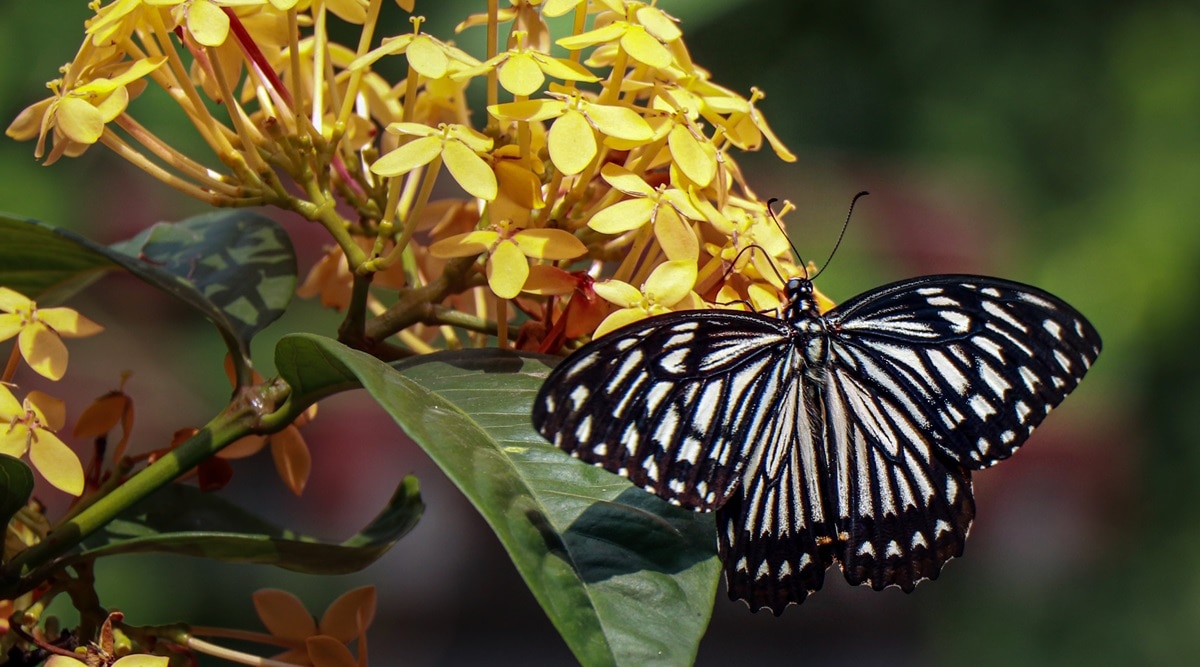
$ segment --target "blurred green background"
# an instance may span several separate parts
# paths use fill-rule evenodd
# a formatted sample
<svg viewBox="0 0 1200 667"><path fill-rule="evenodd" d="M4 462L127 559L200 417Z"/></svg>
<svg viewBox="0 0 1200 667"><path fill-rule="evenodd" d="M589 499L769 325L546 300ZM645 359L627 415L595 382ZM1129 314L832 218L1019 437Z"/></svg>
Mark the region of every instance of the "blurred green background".
<svg viewBox="0 0 1200 667"><path fill-rule="evenodd" d="M691 56L721 84L747 95L753 85L768 93L759 107L800 161L786 165L767 152L737 158L759 196L790 199L798 207L786 220L804 259L825 260L854 192L870 190L819 287L839 301L892 279L937 272L984 273L1034 283L1066 299L1089 317L1103 335L1106 349L1088 379L1013 461L976 475L977 519L964 556L910 595L848 587L831 571L824 591L777 620L720 597L698 663L721 664L739 658L831 664L1176 664L1200 659L1200 367L1195 350L1200 338L1200 6L1193 2L826 2L664 0L658 6L680 18ZM343 538L367 521L406 471L420 474L429 509L421 526L379 564L360 576L321 581L271 570L139 557L103 564L106 599L144 622L252 623L248 591L266 585L291 588L319 612L339 591L368 582L379 583L381 600L371 651L380 664L566 664L572 660L480 519L428 461L378 411L354 396L338 398L306 433L317 461L312 485L300 502L289 498L263 458L238 475L228 493L315 532ZM120 369L136 371L128 389L138 402L140 447L156 447L183 423L202 423L227 397L218 339L192 316L128 280L111 278L74 302L109 327L109 334L72 345L72 391L93 396L115 386ZM177 219L205 210L98 149L46 169L32 159L33 146L0 139L0 210L78 229L109 243L160 219ZM0 115L7 119L43 95L43 82L74 54L88 12L83 3L0 3ZM303 302L269 333L303 328L333 335L337 317ZM435 33L449 39L449 26L484 3L417 3ZM305 223L289 220L307 270L322 242ZM269 369L271 340L255 348ZM410 29L397 15L395 33Z"/></svg>

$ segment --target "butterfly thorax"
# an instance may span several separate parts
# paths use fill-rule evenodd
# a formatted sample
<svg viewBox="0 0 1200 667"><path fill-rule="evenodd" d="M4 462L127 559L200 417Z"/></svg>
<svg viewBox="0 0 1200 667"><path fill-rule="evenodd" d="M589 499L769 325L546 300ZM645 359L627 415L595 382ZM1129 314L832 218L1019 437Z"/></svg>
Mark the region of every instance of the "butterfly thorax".
<svg viewBox="0 0 1200 667"><path fill-rule="evenodd" d="M786 285L787 304L784 309L784 319L802 334L795 341L800 348L805 360L808 374L815 379L819 377L828 359L827 321L819 312L812 282L806 278L791 278Z"/></svg>

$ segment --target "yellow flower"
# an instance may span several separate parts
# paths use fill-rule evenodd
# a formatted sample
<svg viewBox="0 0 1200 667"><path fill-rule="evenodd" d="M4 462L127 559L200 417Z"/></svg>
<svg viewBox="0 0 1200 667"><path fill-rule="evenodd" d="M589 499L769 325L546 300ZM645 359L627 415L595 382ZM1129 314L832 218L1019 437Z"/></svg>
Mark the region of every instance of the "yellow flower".
<svg viewBox="0 0 1200 667"><path fill-rule="evenodd" d="M439 258L468 257L488 252L487 275L490 287L497 296L507 299L515 298L522 290L530 274L529 258L552 260L573 259L587 253L587 248L579 239L565 230L549 229L522 229L510 227L507 223L502 223L498 229L474 231L455 235L437 242L430 247L430 254Z"/></svg>
<svg viewBox="0 0 1200 667"><path fill-rule="evenodd" d="M616 189L635 198L616 203L596 213L587 223L590 228L605 234L619 234L634 230L648 223L652 225L655 236L669 260L686 260L695 263L699 250L699 239L686 220L703 220L705 215L692 204L688 194L676 188L653 188L638 175L622 167L611 163L604 166L601 173L603 179Z"/></svg>
<svg viewBox="0 0 1200 667"><path fill-rule="evenodd" d="M654 136L654 132L644 118L628 107L605 105L587 101L577 94L568 97L550 94L563 99L538 99L489 106L488 111L498 119L509 121L537 122L556 117L550 129L547 140L547 147L552 162L563 174L572 175L579 173L596 157L598 150L595 132L615 139L624 140L624 149L647 142Z"/></svg>
<svg viewBox="0 0 1200 667"><path fill-rule="evenodd" d="M48 133L54 131L54 148L46 164L51 164L64 154L73 157L81 154L102 137L106 125L124 112L129 102L142 89L141 80L167 61L165 57L145 58L113 65L102 60L95 65L84 58L85 52L110 56L111 52L89 49L90 42L85 44L67 77L49 83L53 95L25 108L6 130L7 136L22 141L39 137L34 156L41 158L45 151L45 140ZM79 76L70 76L78 70Z"/></svg>
<svg viewBox="0 0 1200 667"><path fill-rule="evenodd" d="M62 401L36 390L28 393L23 403L19 402L7 387L0 386L0 453L19 458L29 453L31 463L48 482L63 491L78 496L84 491L84 475L82 466L76 454L54 434L65 424L65 406Z"/></svg>
<svg viewBox="0 0 1200 667"><path fill-rule="evenodd" d="M515 33L518 44L515 48L503 52L483 63L481 70L496 69L500 85L513 95L524 96L531 95L542 87L546 75L566 81L595 82L599 79L584 67L572 61L552 57L536 50L524 47L525 32L519 31Z"/></svg>
<svg viewBox="0 0 1200 667"><path fill-rule="evenodd" d="M647 317L664 314L673 311L703 309L707 306L693 290L697 277L695 261L675 260L658 265L649 275L640 290L623 281L613 280L595 283L593 289L600 297L622 308L610 314L596 329L594 337L598 338L609 332Z"/></svg>
<svg viewBox="0 0 1200 667"><path fill-rule="evenodd" d="M415 27L413 33L383 39L381 46L355 59L347 68L352 71L364 69L385 56L404 54L410 67L420 75L435 80L449 75L460 76L470 76L474 74L469 69L478 67L480 62L463 51L445 43L433 36L420 32L420 26L423 21L419 16L410 19Z"/></svg>
<svg viewBox="0 0 1200 667"><path fill-rule="evenodd" d="M0 342L19 334L18 347L25 360L34 371L52 380L59 380L67 370L68 352L61 339L65 337L77 338L90 336L101 332L103 328L72 309L63 307L38 308L35 302L11 289L0 287L0 325Z"/></svg>
<svg viewBox="0 0 1200 667"><path fill-rule="evenodd" d="M602 27L581 34L563 38L556 41L558 45L569 50L579 50L590 46L613 43L619 44L622 50L637 62L656 68L666 68L672 64L673 56L665 44L673 42L681 36L679 29L661 10L651 6L642 6L633 12L638 23L621 20L615 21Z"/></svg>
<svg viewBox="0 0 1200 667"><path fill-rule="evenodd" d="M444 162L451 174L463 189L473 196L486 200L496 199L498 185L495 174L491 167L478 153L486 153L492 149L493 140L469 127L459 124L442 124L435 128L417 123L393 123L387 126L388 132L418 137L381 157L371 165L370 170L379 175L387 177L399 176L438 160Z"/></svg>

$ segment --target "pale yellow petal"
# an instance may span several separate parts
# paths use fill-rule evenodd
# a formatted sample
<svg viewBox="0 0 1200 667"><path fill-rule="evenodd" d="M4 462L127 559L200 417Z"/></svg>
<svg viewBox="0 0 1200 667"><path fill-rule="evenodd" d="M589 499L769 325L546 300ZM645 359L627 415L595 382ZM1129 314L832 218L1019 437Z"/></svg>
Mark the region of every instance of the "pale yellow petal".
<svg viewBox="0 0 1200 667"><path fill-rule="evenodd" d="M449 61L443 49L427 35L416 35L406 50L406 56L410 65L421 75L434 79L438 79L445 75L449 67Z"/></svg>
<svg viewBox="0 0 1200 667"><path fill-rule="evenodd" d="M66 347L57 333L41 322L35 322L22 329L18 338L18 343L22 356L31 369L43 376L56 381L62 378L67 368L68 354Z"/></svg>
<svg viewBox="0 0 1200 667"><path fill-rule="evenodd" d="M0 422L6 423L10 422L13 418L24 414L24 407L21 403L6 386L0 385ZM0 431L5 430L0 427Z"/></svg>
<svg viewBox="0 0 1200 667"><path fill-rule="evenodd" d="M701 143L685 126L676 124L668 136L668 144L675 163L691 181L701 188L707 187L712 181L715 176L717 167L716 152L712 148Z"/></svg>
<svg viewBox="0 0 1200 667"><path fill-rule="evenodd" d="M0 424L0 454L5 454L17 458L24 456L30 444L30 431L24 424L17 424L10 426L6 424Z"/></svg>
<svg viewBox="0 0 1200 667"><path fill-rule="evenodd" d="M0 311L11 313L21 310L29 311L33 307L34 302L20 293L6 287L0 287Z"/></svg>
<svg viewBox="0 0 1200 667"><path fill-rule="evenodd" d="M664 42L670 42L681 37L682 33L676 24L657 7L649 6L643 6L636 11L635 15L639 23L651 34Z"/></svg>
<svg viewBox="0 0 1200 667"><path fill-rule="evenodd" d="M0 341L6 340L17 334L24 326L24 317L15 313L5 313L0 315Z"/></svg>
<svg viewBox="0 0 1200 667"><path fill-rule="evenodd" d="M73 309L64 307L55 307L51 308L40 308L37 312L38 319L45 323L63 337L74 338L88 337L102 332L104 328L100 325L83 316Z"/></svg>
<svg viewBox="0 0 1200 667"><path fill-rule="evenodd" d="M168 667L169 663L169 658L162 656L158 656L143 654L132 654L121 658L113 663L112 667Z"/></svg>
<svg viewBox="0 0 1200 667"><path fill-rule="evenodd" d="M662 264L655 268L647 278L643 291L652 302L666 306L672 306L685 298L695 285L698 275L696 261L684 260L674 260Z"/></svg>
<svg viewBox="0 0 1200 667"><path fill-rule="evenodd" d="M441 154L443 146L443 142L440 136L426 136L414 140L382 156L371 165L370 170L379 175L387 177L402 175L418 167L428 164Z"/></svg>
<svg viewBox="0 0 1200 667"><path fill-rule="evenodd" d="M563 174L572 175L580 173L597 156L598 148L593 128L578 111L570 110L563 114L553 123L548 138L548 150L554 164Z"/></svg>
<svg viewBox="0 0 1200 667"><path fill-rule="evenodd" d="M94 144L103 133L105 123L102 113L88 102L78 98L70 97L64 97L57 106L56 124L58 129L71 140L86 144Z"/></svg>
<svg viewBox="0 0 1200 667"><path fill-rule="evenodd" d="M82 494L85 484L83 468L76 454L52 433L40 429L36 432L34 441L30 447L29 454L30 462L47 481L58 489L75 496Z"/></svg>
<svg viewBox="0 0 1200 667"><path fill-rule="evenodd" d="M528 229L517 233L513 237L513 241L524 255L535 258L553 260L573 259L587 253L587 248L579 239L569 232L557 229Z"/></svg>
<svg viewBox="0 0 1200 667"><path fill-rule="evenodd" d="M632 307L643 302L644 296L641 291L625 282L617 280L595 281L593 288L597 295L609 302L622 307Z"/></svg>
<svg viewBox="0 0 1200 667"><path fill-rule="evenodd" d="M641 176L620 165L610 163L603 166L601 173L602 178L613 187L626 194L647 197L655 194L655 189L645 182Z"/></svg>
<svg viewBox="0 0 1200 667"><path fill-rule="evenodd" d="M229 33L230 21L228 16L222 8L207 0L194 0L188 5L187 14L187 28L201 45L213 47L223 44Z"/></svg>
<svg viewBox="0 0 1200 667"><path fill-rule="evenodd" d="M647 312L640 309L630 308L623 308L612 313L606 317L596 329L593 335L593 339L598 338L623 327L646 318Z"/></svg>
<svg viewBox="0 0 1200 667"><path fill-rule="evenodd" d="M528 53L511 54L497 70L499 83L506 90L514 95L523 96L531 95L539 90L545 81L545 76L542 70Z"/></svg>
<svg viewBox="0 0 1200 667"><path fill-rule="evenodd" d="M632 230L642 226L648 222L656 207L656 202L648 198L637 198L616 203L596 213L588 222L589 227L599 232L609 234L617 234Z"/></svg>
<svg viewBox="0 0 1200 667"><path fill-rule="evenodd" d="M672 63L672 57L669 50L654 37L649 34L642 26L631 26L620 39L621 46L634 60L654 68L666 68Z"/></svg>
<svg viewBox="0 0 1200 667"><path fill-rule="evenodd" d="M512 241L501 241L493 251L487 263L487 276L489 285L494 293L501 298L510 299L515 298L520 292L529 274L529 267L528 260Z"/></svg>
<svg viewBox="0 0 1200 667"><path fill-rule="evenodd" d="M663 250L669 260L685 260L695 263L699 257L699 241L692 227L678 215L672 207L664 205L659 207L654 223L654 230L655 236Z"/></svg>
<svg viewBox="0 0 1200 667"><path fill-rule="evenodd" d="M498 192L498 185L495 173L489 164L460 141L447 141L443 151L443 161L453 177L465 191L475 197L486 200L494 200Z"/></svg>
<svg viewBox="0 0 1200 667"><path fill-rule="evenodd" d="M633 142L647 142L654 138L654 130L643 117L628 107L594 104L587 104L584 110L587 116L604 135Z"/></svg>

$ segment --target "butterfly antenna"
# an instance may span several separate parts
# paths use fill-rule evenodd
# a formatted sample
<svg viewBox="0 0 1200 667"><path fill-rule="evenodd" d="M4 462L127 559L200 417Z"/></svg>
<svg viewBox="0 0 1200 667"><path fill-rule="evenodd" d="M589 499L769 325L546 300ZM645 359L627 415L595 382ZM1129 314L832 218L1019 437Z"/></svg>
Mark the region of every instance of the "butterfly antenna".
<svg viewBox="0 0 1200 667"><path fill-rule="evenodd" d="M807 279L807 267L798 249L792 241L789 235L781 222L776 215L773 209L773 204L777 202L778 198L770 198L767 202L768 213L788 242L793 252L799 261L799 265L804 271ZM782 276L779 276L781 280L786 283ZM779 275L777 268L775 273Z"/></svg>
<svg viewBox="0 0 1200 667"><path fill-rule="evenodd" d="M834 255L838 249L850 222L855 206L859 199L870 194L866 191L861 191L854 196L851 203L841 230L828 258L815 275L810 279L815 279L819 274L825 270Z"/></svg>
<svg viewBox="0 0 1200 667"><path fill-rule="evenodd" d="M729 267L725 272L722 278L722 283L735 271L737 264L745 253L752 253L756 250L763 253L767 260L773 271L782 283L786 283L786 279L783 277L770 254L761 246L757 244L752 244L743 248L736 254Z"/></svg>

